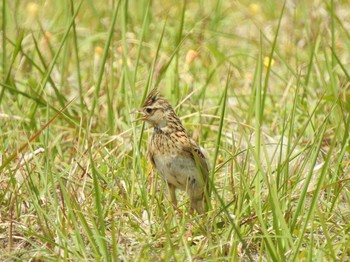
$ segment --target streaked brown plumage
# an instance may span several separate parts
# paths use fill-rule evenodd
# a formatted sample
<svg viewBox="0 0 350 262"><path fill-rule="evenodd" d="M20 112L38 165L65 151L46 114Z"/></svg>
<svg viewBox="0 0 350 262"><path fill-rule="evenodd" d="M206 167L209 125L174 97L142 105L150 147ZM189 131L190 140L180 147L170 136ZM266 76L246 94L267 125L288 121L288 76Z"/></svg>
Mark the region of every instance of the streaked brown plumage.
<svg viewBox="0 0 350 262"><path fill-rule="evenodd" d="M208 175L209 171L207 162L201 148L197 146L195 142L188 136L180 120L167 100L160 96L157 90L153 89L147 97L140 111L143 116L137 119L145 121L154 126L154 131L148 146L148 156L152 164L157 170L164 180L167 182L172 203L176 206L177 202L175 190L180 189L186 191L189 196L190 200L191 211L195 210L200 214L205 213L207 205L206 199L208 184Z"/></svg>

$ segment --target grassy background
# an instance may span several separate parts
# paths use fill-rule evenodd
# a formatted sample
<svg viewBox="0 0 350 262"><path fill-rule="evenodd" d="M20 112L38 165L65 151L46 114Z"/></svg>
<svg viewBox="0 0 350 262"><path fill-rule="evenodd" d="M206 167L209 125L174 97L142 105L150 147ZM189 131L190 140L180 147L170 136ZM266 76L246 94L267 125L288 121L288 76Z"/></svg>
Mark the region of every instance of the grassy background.
<svg viewBox="0 0 350 262"><path fill-rule="evenodd" d="M295 261L350 260L350 154L349 142L350 104L350 18L349 1L256 1L126 1L15 1L1 0L2 13L0 111L0 188L0 252L1 260L119 260L226 260ZM146 143L152 131L148 126L132 123L131 110L140 106L149 89L157 86L175 107L191 136L209 152L213 186L212 209L205 218L188 214L188 198L179 192L181 213L173 210L163 185L145 157Z"/></svg>

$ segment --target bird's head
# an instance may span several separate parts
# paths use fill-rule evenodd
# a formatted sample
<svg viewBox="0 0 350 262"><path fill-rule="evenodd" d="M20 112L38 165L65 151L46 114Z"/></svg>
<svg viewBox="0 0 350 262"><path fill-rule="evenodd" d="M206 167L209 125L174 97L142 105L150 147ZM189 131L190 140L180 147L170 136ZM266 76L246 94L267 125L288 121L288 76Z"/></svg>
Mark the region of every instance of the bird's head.
<svg viewBox="0 0 350 262"><path fill-rule="evenodd" d="M145 121L152 125L153 127L162 128L167 126L169 121L171 121L175 114L170 104L165 98L161 97L157 89L153 89L148 95L145 101L140 110L136 111L143 115L134 121Z"/></svg>

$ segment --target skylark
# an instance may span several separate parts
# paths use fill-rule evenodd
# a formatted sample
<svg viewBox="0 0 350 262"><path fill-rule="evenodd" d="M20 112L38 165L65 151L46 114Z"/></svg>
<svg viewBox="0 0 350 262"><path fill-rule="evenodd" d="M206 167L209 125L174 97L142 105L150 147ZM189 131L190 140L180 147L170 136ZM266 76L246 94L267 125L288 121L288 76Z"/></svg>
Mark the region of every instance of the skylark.
<svg viewBox="0 0 350 262"><path fill-rule="evenodd" d="M198 214L203 214L207 209L208 187L208 176L209 170L207 162L202 150L188 135L180 120L170 104L165 98L161 97L157 89L153 89L147 97L141 109L138 112L143 115L135 121L145 121L155 128L148 145L147 155L153 166L158 172L168 185L170 197L172 202L175 207L177 206L176 189L186 191L189 197L191 211L196 210Z"/></svg>

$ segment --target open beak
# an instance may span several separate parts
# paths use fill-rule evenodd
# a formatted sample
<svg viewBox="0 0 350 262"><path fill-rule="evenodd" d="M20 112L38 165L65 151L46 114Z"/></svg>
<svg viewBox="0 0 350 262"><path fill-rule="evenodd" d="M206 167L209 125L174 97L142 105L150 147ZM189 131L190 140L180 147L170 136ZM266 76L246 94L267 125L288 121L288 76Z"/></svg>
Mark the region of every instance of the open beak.
<svg viewBox="0 0 350 262"><path fill-rule="evenodd" d="M141 114L142 116L132 121L133 123L139 121L143 121L147 118L146 117L145 113L136 109L132 111L131 110L130 114Z"/></svg>

